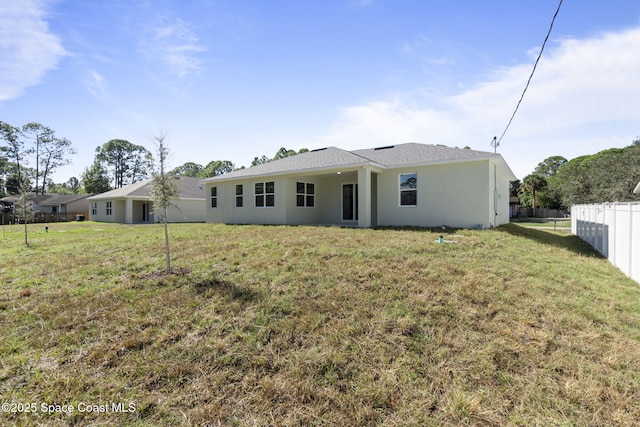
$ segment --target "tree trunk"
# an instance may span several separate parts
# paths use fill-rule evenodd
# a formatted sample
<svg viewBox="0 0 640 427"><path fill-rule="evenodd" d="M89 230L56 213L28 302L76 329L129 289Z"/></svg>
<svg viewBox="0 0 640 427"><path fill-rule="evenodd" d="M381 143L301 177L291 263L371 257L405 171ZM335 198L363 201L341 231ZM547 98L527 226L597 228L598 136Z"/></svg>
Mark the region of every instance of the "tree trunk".
<svg viewBox="0 0 640 427"><path fill-rule="evenodd" d="M28 236L27 220L25 216L24 221L24 231L25 245L29 247Z"/></svg>
<svg viewBox="0 0 640 427"><path fill-rule="evenodd" d="M166 262L166 271L168 275L171 271L170 260L170 253L169 236L168 231L167 214L167 210L165 207L163 210L163 217L165 236L165 240Z"/></svg>

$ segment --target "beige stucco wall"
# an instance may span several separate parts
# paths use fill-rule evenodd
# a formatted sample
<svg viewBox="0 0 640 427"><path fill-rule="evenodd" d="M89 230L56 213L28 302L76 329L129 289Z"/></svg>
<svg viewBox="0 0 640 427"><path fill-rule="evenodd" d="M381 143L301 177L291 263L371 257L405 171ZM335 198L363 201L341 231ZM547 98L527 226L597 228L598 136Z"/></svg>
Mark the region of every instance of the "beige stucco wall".
<svg viewBox="0 0 640 427"><path fill-rule="evenodd" d="M142 223L142 203L150 203L150 214L149 223L158 222L161 217L157 213L153 211L153 204L144 200L130 200L119 199L117 200L111 200L112 204L112 215L106 215L106 205L108 200L96 200L97 206L97 214L93 215L91 212L91 205L92 201L88 201L89 220L101 222L124 223L132 222L137 223ZM205 222L205 208L204 201L200 200L180 200L176 203L181 207L181 212L173 208L168 209L168 222ZM127 217L127 200L132 211Z"/></svg>
<svg viewBox="0 0 640 427"><path fill-rule="evenodd" d="M177 203L180 207L181 212L172 207L167 210L168 222L205 222L205 202L202 200L181 200ZM156 222L159 217L158 213L153 213Z"/></svg>
<svg viewBox="0 0 640 427"><path fill-rule="evenodd" d="M248 224L252 223L271 224L285 224L286 212L286 193L287 182L285 177L278 178L267 178L263 180L248 179L229 182L217 182L214 186L210 183L206 185L206 221L216 223ZM275 207L255 207L254 183L265 181L274 181L275 189ZM236 207L236 184L243 184L243 207ZM217 208L211 208L211 190L213 186L217 187Z"/></svg>
<svg viewBox="0 0 640 427"><path fill-rule="evenodd" d="M471 228L482 227L486 228L508 222L509 181L490 160L462 163L435 165L412 168L405 168L371 172L370 189L371 216L369 224L373 226L414 226L433 227L446 226ZM264 179L275 182L275 208L254 208L254 184L263 180L249 179L214 183L218 188L218 208L210 208L210 189L213 183L206 183L206 221L214 223L258 224L331 224L357 226L363 224L362 217L365 213L363 206L359 207L361 221L342 221L342 184L358 183L361 196L364 186L363 179L366 175L361 168L357 170L299 176L284 176ZM399 206L399 174L418 173L418 207ZM316 198L314 208L300 208L296 206L296 181L311 182L315 184ZM235 184L244 184L244 206L240 209L235 207Z"/></svg>
<svg viewBox="0 0 640 427"><path fill-rule="evenodd" d="M94 221L104 222L123 223L125 222L125 200L111 200L112 204L112 215L106 215L106 205L108 200L97 200L97 214L93 215L91 212L91 201L89 201L88 212L89 210L89 220Z"/></svg>
<svg viewBox="0 0 640 427"><path fill-rule="evenodd" d="M444 225L448 226L473 228L492 225L491 204L493 192L491 186L489 161L481 161L462 163L425 166L417 168L405 168L386 171L378 176L378 225L387 226L414 226L437 227ZM417 207L400 206L399 195L399 174L417 173Z"/></svg>

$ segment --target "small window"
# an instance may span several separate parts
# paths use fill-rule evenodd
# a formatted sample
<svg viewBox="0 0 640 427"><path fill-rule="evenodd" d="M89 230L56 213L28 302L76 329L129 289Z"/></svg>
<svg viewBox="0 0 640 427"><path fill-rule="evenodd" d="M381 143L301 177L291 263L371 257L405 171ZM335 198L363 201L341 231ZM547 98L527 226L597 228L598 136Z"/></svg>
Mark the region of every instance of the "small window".
<svg viewBox="0 0 640 427"><path fill-rule="evenodd" d="M302 182L296 182L296 207L315 207L315 184Z"/></svg>
<svg viewBox="0 0 640 427"><path fill-rule="evenodd" d="M217 187L211 187L210 193L211 199L211 208L216 208L218 207L217 200Z"/></svg>
<svg viewBox="0 0 640 427"><path fill-rule="evenodd" d="M107 201L106 204L106 215L112 215L112 203L111 201Z"/></svg>
<svg viewBox="0 0 640 427"><path fill-rule="evenodd" d="M97 206L97 202L92 202L91 205L91 214L93 215L97 215L98 210Z"/></svg>
<svg viewBox="0 0 640 427"><path fill-rule="evenodd" d="M236 207L243 207L243 185L239 184L240 185L236 185Z"/></svg>
<svg viewBox="0 0 640 427"><path fill-rule="evenodd" d="M410 174L400 174L400 206L417 206L417 175L415 172Z"/></svg>
<svg viewBox="0 0 640 427"><path fill-rule="evenodd" d="M263 182L261 183L255 183L255 207L275 207L275 182Z"/></svg>

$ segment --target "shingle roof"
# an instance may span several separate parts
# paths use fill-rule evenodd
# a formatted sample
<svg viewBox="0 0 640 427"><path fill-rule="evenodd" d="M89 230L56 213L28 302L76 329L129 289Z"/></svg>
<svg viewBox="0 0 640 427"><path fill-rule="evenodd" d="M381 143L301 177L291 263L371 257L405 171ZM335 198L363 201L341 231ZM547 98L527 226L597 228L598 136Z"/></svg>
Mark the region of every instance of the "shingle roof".
<svg viewBox="0 0 640 427"><path fill-rule="evenodd" d="M406 143L383 147L348 151L333 147L313 151L296 155L282 159L236 171L204 180L204 182L273 175L311 171L319 171L338 168L355 167L365 165L370 165L385 168L469 161L493 158L500 162L513 179L516 179L501 155L489 152L455 148L437 145L431 145L415 143Z"/></svg>
<svg viewBox="0 0 640 427"><path fill-rule="evenodd" d="M65 195L55 194L51 194L48 198L40 203L40 204L44 206L57 205L62 205L71 203L75 201L90 197L93 194L75 194Z"/></svg>
<svg viewBox="0 0 640 427"><path fill-rule="evenodd" d="M274 175L286 173L327 169L333 168L348 167L370 164L371 161L348 151L333 147L310 151L263 164L254 166L244 169L238 170L222 175L204 180L205 182L222 178L224 179L241 178L266 175Z"/></svg>
<svg viewBox="0 0 640 427"><path fill-rule="evenodd" d="M88 200L127 198L148 198L152 187L152 179L148 179L117 189L113 190L90 197ZM205 195L204 190L200 184L200 178L184 177L180 177L178 184L178 197L181 199L204 199Z"/></svg>
<svg viewBox="0 0 640 427"><path fill-rule="evenodd" d="M497 154L467 149L452 148L446 146L421 144L415 143L407 143L393 146L356 150L351 152L387 167L395 167L422 164L475 160L498 156Z"/></svg>

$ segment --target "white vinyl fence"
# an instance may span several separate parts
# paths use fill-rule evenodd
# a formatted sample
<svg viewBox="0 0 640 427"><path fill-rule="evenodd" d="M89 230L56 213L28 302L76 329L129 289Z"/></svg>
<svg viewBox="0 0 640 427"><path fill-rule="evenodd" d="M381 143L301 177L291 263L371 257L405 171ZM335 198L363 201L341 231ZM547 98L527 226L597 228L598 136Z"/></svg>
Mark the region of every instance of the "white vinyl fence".
<svg viewBox="0 0 640 427"><path fill-rule="evenodd" d="M613 264L634 280L640 283L640 203L613 203L582 205L575 205L571 207L572 233L578 236L590 244Z"/></svg>

